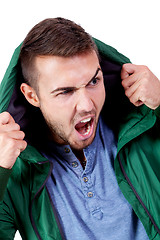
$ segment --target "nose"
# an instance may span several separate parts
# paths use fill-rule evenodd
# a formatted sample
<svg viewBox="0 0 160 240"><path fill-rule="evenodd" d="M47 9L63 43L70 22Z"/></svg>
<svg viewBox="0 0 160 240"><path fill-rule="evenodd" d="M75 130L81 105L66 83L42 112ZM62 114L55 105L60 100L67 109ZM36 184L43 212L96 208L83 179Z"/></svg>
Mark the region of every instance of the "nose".
<svg viewBox="0 0 160 240"><path fill-rule="evenodd" d="M76 111L80 113L83 112L89 112L93 110L94 102L93 104L92 96L87 92L88 91L84 88L81 89L80 88L77 94L79 96L76 96Z"/></svg>

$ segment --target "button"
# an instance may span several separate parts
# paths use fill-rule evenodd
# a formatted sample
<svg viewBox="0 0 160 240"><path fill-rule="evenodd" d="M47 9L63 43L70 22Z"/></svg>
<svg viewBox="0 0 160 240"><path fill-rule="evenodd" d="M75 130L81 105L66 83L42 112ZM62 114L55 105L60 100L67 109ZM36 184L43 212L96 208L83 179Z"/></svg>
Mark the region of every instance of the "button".
<svg viewBox="0 0 160 240"><path fill-rule="evenodd" d="M76 162L72 162L72 167L76 168L77 166L78 168L78 163Z"/></svg>
<svg viewBox="0 0 160 240"><path fill-rule="evenodd" d="M83 177L84 182L88 182L88 178L87 177Z"/></svg>
<svg viewBox="0 0 160 240"><path fill-rule="evenodd" d="M89 198L93 197L93 192L88 192L88 194L87 194Z"/></svg>
<svg viewBox="0 0 160 240"><path fill-rule="evenodd" d="M70 149L66 147L64 150L65 150L65 153L69 153L70 151Z"/></svg>

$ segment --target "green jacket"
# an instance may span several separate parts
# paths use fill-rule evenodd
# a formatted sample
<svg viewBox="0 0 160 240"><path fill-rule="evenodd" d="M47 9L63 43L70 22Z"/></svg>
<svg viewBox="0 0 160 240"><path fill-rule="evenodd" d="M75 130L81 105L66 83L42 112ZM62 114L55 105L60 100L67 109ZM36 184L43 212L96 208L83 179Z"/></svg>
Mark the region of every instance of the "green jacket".
<svg viewBox="0 0 160 240"><path fill-rule="evenodd" d="M0 239L6 240L13 239L16 231L18 229L23 239L32 240L40 239L44 240L57 240L64 239L55 209L51 201L45 185L50 174L54 166L40 154L38 150L45 140L45 123L38 109L33 107L27 103L19 89L22 77L18 59L20 50L20 45L15 51L0 87L0 112L9 111L25 133L28 146L19 156L12 170L0 168ZM119 53L113 48L95 39L97 45L101 56L101 65L104 75L104 79L106 90L106 99L102 113L106 123L116 132L118 139L118 152L115 161L115 170L119 186L124 195L131 205L143 224L150 239L160 240L160 176L159 172L160 166L160 153L159 108L154 111L144 106L137 108L132 105L125 96L121 84L120 74L121 66L125 63L130 62L128 58Z"/></svg>

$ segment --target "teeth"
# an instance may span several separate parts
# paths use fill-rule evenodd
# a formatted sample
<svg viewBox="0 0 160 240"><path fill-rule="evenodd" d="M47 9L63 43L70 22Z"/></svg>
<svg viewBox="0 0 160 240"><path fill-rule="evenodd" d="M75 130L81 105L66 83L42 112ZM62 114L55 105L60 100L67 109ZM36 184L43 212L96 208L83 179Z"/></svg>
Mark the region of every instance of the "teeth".
<svg viewBox="0 0 160 240"><path fill-rule="evenodd" d="M85 135L89 134L90 130L91 127L89 126L87 130L83 135Z"/></svg>
<svg viewBox="0 0 160 240"><path fill-rule="evenodd" d="M90 118L85 119L81 121L81 123L85 123L90 121L91 120L91 116Z"/></svg>

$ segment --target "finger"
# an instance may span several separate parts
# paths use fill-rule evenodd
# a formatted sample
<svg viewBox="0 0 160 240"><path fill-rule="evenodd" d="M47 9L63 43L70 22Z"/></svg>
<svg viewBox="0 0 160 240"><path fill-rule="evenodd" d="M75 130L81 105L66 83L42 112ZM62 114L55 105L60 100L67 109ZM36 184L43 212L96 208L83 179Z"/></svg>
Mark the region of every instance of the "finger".
<svg viewBox="0 0 160 240"><path fill-rule="evenodd" d="M11 147L14 148L14 154L16 155L16 159L22 151L24 151L27 146L27 142L24 140L15 140L11 142L10 140L9 148L10 150Z"/></svg>
<svg viewBox="0 0 160 240"><path fill-rule="evenodd" d="M138 102L132 103L137 107L138 107L144 104L141 100L136 101Z"/></svg>
<svg viewBox="0 0 160 240"><path fill-rule="evenodd" d="M136 106L138 107L139 106L143 105L144 103L141 98L141 94L140 96L141 92L139 89L140 88L136 89L136 90L129 98L130 102Z"/></svg>
<svg viewBox="0 0 160 240"><path fill-rule="evenodd" d="M25 150L27 146L27 142L24 140L17 140L17 143L19 147L19 151L21 152Z"/></svg>
<svg viewBox="0 0 160 240"><path fill-rule="evenodd" d="M20 126L16 123L12 123L8 124L5 124L0 127L0 132L2 133L3 132L18 131L20 130Z"/></svg>
<svg viewBox="0 0 160 240"><path fill-rule="evenodd" d="M136 65L129 63L125 64L122 66L121 74L121 78L122 80L125 79L135 72L136 66Z"/></svg>
<svg viewBox="0 0 160 240"><path fill-rule="evenodd" d="M22 131L11 131L13 132L9 132L5 135L9 138L11 138L17 140L23 140L25 136L24 132Z"/></svg>
<svg viewBox="0 0 160 240"><path fill-rule="evenodd" d="M0 142L4 144L7 144L11 139L11 141L14 140L12 141L17 140L23 140L25 136L24 132L20 131L11 131L13 132L4 133L0 135Z"/></svg>
<svg viewBox="0 0 160 240"><path fill-rule="evenodd" d="M137 82L130 81L131 85L125 88L125 94L129 99L137 90L138 92L139 85L140 87L140 82L139 81Z"/></svg>
<svg viewBox="0 0 160 240"><path fill-rule="evenodd" d="M7 112L4 112L0 114L0 124L2 125L10 123L15 123L15 122L12 116Z"/></svg>
<svg viewBox="0 0 160 240"><path fill-rule="evenodd" d="M129 88L134 84L136 84L134 83L139 81L139 78L137 74L132 74L134 75L131 75L127 78L123 80L122 81L122 86L123 86L125 90Z"/></svg>

